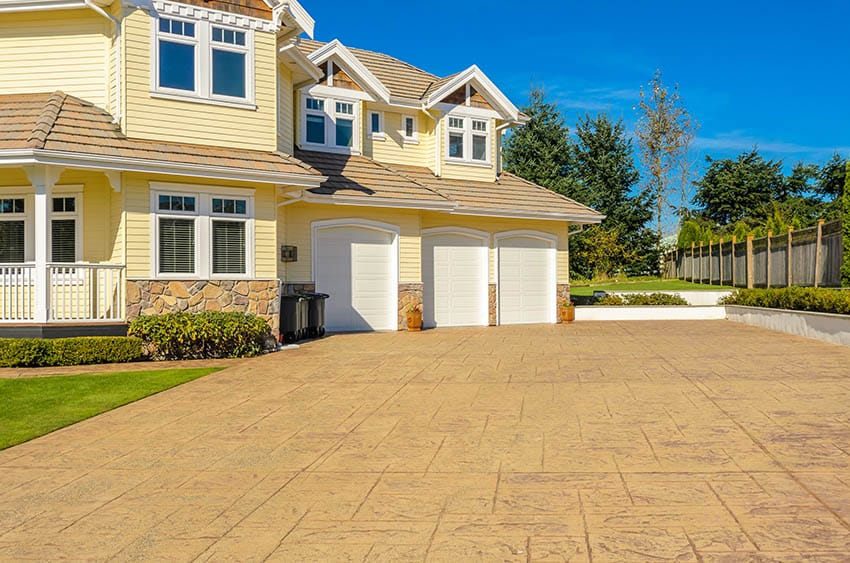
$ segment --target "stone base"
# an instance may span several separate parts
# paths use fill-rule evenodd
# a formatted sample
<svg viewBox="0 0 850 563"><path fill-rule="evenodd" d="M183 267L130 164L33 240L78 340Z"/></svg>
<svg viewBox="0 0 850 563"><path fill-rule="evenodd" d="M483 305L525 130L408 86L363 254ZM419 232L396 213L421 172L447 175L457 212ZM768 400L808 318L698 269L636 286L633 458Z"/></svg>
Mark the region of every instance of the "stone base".
<svg viewBox="0 0 850 563"><path fill-rule="evenodd" d="M151 315L171 312L234 311L256 314L268 321L274 335L278 335L279 325L279 282L275 280L192 280L188 281L140 280L127 280L127 320L129 321L141 315Z"/></svg>
<svg viewBox="0 0 850 563"><path fill-rule="evenodd" d="M284 282L282 285L282 295L294 295L299 293L308 292L315 292L316 290L315 283L311 282L293 283L288 283Z"/></svg>
<svg viewBox="0 0 850 563"><path fill-rule="evenodd" d="M422 306L423 298L423 285L420 281L419 283L400 283L398 289L398 330L406 330L406 314L409 308L417 305Z"/></svg>
<svg viewBox="0 0 850 563"><path fill-rule="evenodd" d="M497 326L497 289L496 284L490 283L492 284L488 284L488 322L489 326Z"/></svg>
<svg viewBox="0 0 850 563"><path fill-rule="evenodd" d="M559 312L561 307L570 302L570 284L557 283L557 294L556 301L557 311ZM556 317L560 324L560 313Z"/></svg>

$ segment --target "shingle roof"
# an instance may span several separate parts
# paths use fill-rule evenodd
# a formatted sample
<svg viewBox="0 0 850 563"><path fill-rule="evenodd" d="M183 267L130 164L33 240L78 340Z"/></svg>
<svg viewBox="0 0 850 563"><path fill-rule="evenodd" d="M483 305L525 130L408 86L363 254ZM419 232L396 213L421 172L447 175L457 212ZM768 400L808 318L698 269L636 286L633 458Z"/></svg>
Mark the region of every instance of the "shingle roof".
<svg viewBox="0 0 850 563"><path fill-rule="evenodd" d="M429 168L392 164L381 164L367 157L310 151L296 151L296 157L316 168L329 179L319 187L307 190L312 194L328 196L354 196L379 199L391 199L407 203L443 203L453 207L461 207L470 212L522 214L524 212L531 216L549 215L556 218L569 216L574 219L580 217L592 222L600 220L602 216L592 209L554 192L504 171L496 182L486 182L449 179L435 176Z"/></svg>
<svg viewBox="0 0 850 563"><path fill-rule="evenodd" d="M433 189L461 207L480 211L544 214L558 214L584 217L599 220L602 216L598 212L569 198L507 172L502 172L495 182L473 181L436 177L429 168L393 164L393 168L402 174Z"/></svg>
<svg viewBox="0 0 850 563"><path fill-rule="evenodd" d="M145 161L223 167L235 169L287 174L319 175L318 171L290 156L277 152L242 149L126 138L107 112L87 102L60 92L35 94L0 95L0 149L28 149L65 152L95 156L107 156L138 159Z"/></svg>
<svg viewBox="0 0 850 563"><path fill-rule="evenodd" d="M392 95L398 97L419 100L434 84L443 80L439 77L405 62L385 54L356 48L349 48L359 61L389 89ZM319 41L301 39L297 47L307 56L326 44Z"/></svg>
<svg viewBox="0 0 850 563"><path fill-rule="evenodd" d="M329 179L318 188L310 188L308 192L321 195L364 196L378 198L388 198L401 201L432 202L441 202L450 203L444 196L413 179L400 174L388 167L371 159L361 156L298 150L296 154L297 158L319 170Z"/></svg>

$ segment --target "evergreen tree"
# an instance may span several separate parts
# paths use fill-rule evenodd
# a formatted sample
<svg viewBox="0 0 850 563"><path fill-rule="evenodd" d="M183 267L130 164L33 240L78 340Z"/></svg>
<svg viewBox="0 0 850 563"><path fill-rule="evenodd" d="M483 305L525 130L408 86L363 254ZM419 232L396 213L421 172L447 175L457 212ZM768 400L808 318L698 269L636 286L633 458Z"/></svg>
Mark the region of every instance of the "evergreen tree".
<svg viewBox="0 0 850 563"><path fill-rule="evenodd" d="M569 197L580 196L576 192L577 186L572 174L572 155L569 128L565 125L563 117L555 104L547 101L544 90L536 88L531 91L528 105L522 108L523 112L529 116L529 121L514 131L505 141L503 149L504 170Z"/></svg>

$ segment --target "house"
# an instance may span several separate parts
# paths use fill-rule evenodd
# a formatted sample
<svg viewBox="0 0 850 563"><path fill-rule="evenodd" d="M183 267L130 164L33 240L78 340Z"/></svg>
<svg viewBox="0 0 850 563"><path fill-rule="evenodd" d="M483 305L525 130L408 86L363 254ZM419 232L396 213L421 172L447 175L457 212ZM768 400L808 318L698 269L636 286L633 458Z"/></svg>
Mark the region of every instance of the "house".
<svg viewBox="0 0 850 563"><path fill-rule="evenodd" d="M0 0L0 335L119 334L134 316L172 311L241 310L265 316L277 331L278 293L312 289L328 293L327 323L330 330L386 330L402 328L405 307L422 303L426 326L556 322L556 304L569 298L568 231L571 225L600 222L601 214L501 170L499 146L506 131L527 119L476 65L443 78L383 54L312 40L314 21L297 0Z"/></svg>

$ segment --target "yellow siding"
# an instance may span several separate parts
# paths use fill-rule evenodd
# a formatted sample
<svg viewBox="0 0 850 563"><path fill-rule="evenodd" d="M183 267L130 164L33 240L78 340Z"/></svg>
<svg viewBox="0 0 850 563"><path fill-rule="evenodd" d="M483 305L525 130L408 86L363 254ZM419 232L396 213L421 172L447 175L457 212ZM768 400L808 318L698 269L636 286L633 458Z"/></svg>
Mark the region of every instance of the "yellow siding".
<svg viewBox="0 0 850 563"><path fill-rule="evenodd" d="M468 165L452 163L447 161L445 157L446 153L445 141L447 134L448 119L444 115L441 121L441 127L440 136L441 142L437 148L440 150L441 166L441 175L447 178L489 182L494 182L496 178L496 171L497 153L499 140L498 139L499 135L495 132L496 124L495 120L490 120L491 141L490 162L490 166L484 166L472 164Z"/></svg>
<svg viewBox="0 0 850 563"><path fill-rule="evenodd" d="M295 114L293 103L293 96L292 73L284 64L278 64L278 109L277 128L278 150L289 155L293 154L294 146L294 129L293 122Z"/></svg>
<svg viewBox="0 0 850 563"><path fill-rule="evenodd" d="M363 219L382 222L398 226L400 230L399 245L400 260L399 275L400 283L420 282L421 278L420 220L418 211L346 206L319 205L300 203L296 203L285 207L285 244L298 246L298 261L287 264L285 269L286 281L292 283L312 281L312 230L311 225L314 221L349 218Z"/></svg>
<svg viewBox="0 0 850 563"><path fill-rule="evenodd" d="M112 26L106 19L89 9L1 14L0 19L0 94L49 92L60 90L91 102L103 108L108 108L108 73Z"/></svg>
<svg viewBox="0 0 850 563"><path fill-rule="evenodd" d="M235 108L196 102L171 100L151 97L151 17L145 12L137 9L125 19L126 55L126 132L130 137L261 150L277 150L277 116L276 41L275 34L254 30L254 40L256 109Z"/></svg>
<svg viewBox="0 0 850 563"><path fill-rule="evenodd" d="M525 220L521 219L483 217L452 215L423 212L421 225L423 229L454 226L478 230L491 234L490 247L489 273L490 283L495 283L496 279L495 262L495 250L494 241L492 236L501 232L519 230L529 230L552 234L558 236L557 249L557 283L569 283L568 226L567 222Z"/></svg>
<svg viewBox="0 0 850 563"><path fill-rule="evenodd" d="M426 113L413 111L405 113L385 110L386 106L376 106L366 103L363 113L364 132L363 143L363 154L382 162L433 168L434 164L434 149L435 123ZM384 128L385 136L383 140L374 140L369 138L368 133L369 115L370 111L382 111L384 119ZM405 142L402 137L402 117L416 113L418 129L418 143Z"/></svg>
<svg viewBox="0 0 850 563"><path fill-rule="evenodd" d="M127 278L150 278L152 274L152 259L153 243L151 239L150 182L169 182L187 185L196 185L201 192L205 186L254 188L255 228L255 278L277 278L277 260L276 243L277 237L275 187L268 185L255 185L246 183L198 181L181 177L134 174L125 174L124 187L126 212L127 252Z"/></svg>

